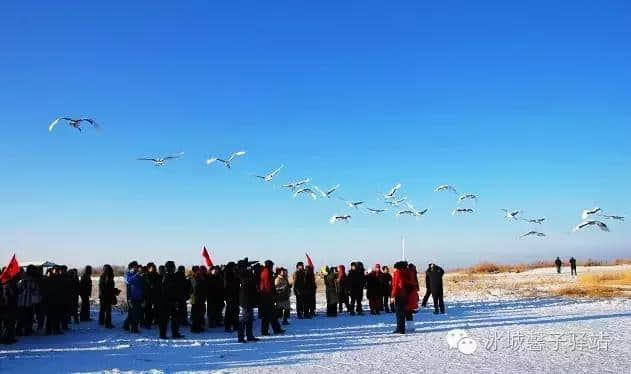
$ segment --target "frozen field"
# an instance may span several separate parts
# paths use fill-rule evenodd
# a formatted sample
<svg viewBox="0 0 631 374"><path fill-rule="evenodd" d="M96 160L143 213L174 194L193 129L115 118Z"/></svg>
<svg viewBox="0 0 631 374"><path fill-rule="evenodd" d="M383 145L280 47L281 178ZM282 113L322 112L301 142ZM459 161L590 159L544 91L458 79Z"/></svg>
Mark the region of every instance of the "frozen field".
<svg viewBox="0 0 631 374"><path fill-rule="evenodd" d="M416 332L404 336L391 334L394 328L394 316L390 314L329 318L319 316L312 320L292 320L286 335L264 338L258 343L238 344L234 334L228 334L219 329L198 335L182 330L186 337L181 340L158 341L156 328L133 335L118 328L111 331L99 328L96 322L73 325L74 330L61 337L34 336L23 338L15 345L0 347L0 372L12 373L59 372L85 373L94 372L220 372L224 373L279 372L364 372L403 373L430 372L461 373L484 372L631 373L631 300L583 301L550 298L534 299L460 300L448 303L447 315L434 316L428 308L415 315ZM450 350L446 338L447 332L454 328L464 329L477 345L477 349L469 356L456 348ZM122 315L118 312L115 316L116 327L122 326ZM256 321L256 332L260 324Z"/></svg>

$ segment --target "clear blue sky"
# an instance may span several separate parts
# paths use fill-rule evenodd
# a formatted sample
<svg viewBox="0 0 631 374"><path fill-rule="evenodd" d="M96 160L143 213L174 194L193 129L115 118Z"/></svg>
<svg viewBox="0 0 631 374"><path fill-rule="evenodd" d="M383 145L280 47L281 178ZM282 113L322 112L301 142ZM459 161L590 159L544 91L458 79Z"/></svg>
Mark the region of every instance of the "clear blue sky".
<svg viewBox="0 0 631 374"><path fill-rule="evenodd" d="M127 263L131 259L198 263L202 243L219 263L245 255L292 266L307 250L319 265L359 260L388 263L398 258L401 234L407 237L409 259L421 263L436 261L448 267L486 260L510 262L564 256L607 258L629 256L631 233L626 223L610 222L611 232L569 232L580 220L580 210L598 205L613 214L628 215L631 156L631 5L628 1L416 2L286 2L229 2L225 5L209 5L207 1L174 2L170 1L44 2L3 1L0 5L0 102L2 106L0 157L0 261L16 251L20 260L48 259L75 264ZM331 214L347 212L341 201L294 200L288 192L266 185L249 174L270 171L284 163L279 183L310 176L322 188L340 183L340 195L378 207L377 194L398 182L417 207L432 207L420 221L355 214L350 225L329 225ZM528 216L547 216L546 239L518 240L518 235L530 229L528 223L506 223L498 210L503 207L524 209ZM432 190L444 182L480 196L473 216L451 217L455 197ZM48 134L47 125L58 115L95 117L104 126L101 133L61 127ZM210 155L224 155L241 148L249 153L231 169L203 164ZM184 157L159 170L134 158L185 151Z"/></svg>

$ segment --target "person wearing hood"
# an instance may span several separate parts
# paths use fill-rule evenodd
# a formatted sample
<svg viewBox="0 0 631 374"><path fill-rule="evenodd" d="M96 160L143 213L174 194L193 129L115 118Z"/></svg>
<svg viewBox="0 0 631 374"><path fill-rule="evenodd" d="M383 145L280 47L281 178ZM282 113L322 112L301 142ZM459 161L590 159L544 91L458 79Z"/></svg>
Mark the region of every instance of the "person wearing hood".
<svg viewBox="0 0 631 374"><path fill-rule="evenodd" d="M327 311L326 313L327 317L333 317L337 316L338 301L339 285L336 272L334 267L322 266L320 273L325 285L325 291L327 306Z"/></svg>
<svg viewBox="0 0 631 374"><path fill-rule="evenodd" d="M394 264L394 270L393 275L391 296L394 301L397 327L394 333L405 334L406 330L406 310L408 298L408 266L406 261L400 261Z"/></svg>
<svg viewBox="0 0 631 374"><path fill-rule="evenodd" d="M350 314L354 316L356 312L359 315L363 315L363 310L362 303L364 291L365 283L365 277L363 264L360 262L353 262L350 269L348 274L348 278L350 293Z"/></svg>
<svg viewBox="0 0 631 374"><path fill-rule="evenodd" d="M269 336L269 326L270 323L274 334L281 334L285 332L281 327L277 319L276 309L275 307L276 291L273 278L273 269L274 263L270 260L266 260L260 274L259 282L260 300L259 311L261 315L261 335L265 336Z"/></svg>
<svg viewBox="0 0 631 374"><path fill-rule="evenodd" d="M408 296L406 308L406 331L414 331L413 322L413 315L417 312L418 308L418 304L419 298L418 294L419 288L417 272L415 265L410 263L408 266L408 273L407 271L408 279Z"/></svg>
<svg viewBox="0 0 631 374"><path fill-rule="evenodd" d="M291 286L288 280L288 276L287 269L281 267L277 269L276 276L274 283L276 292L277 302L277 309L279 313L283 318L282 325L289 325L290 307L290 302Z"/></svg>
<svg viewBox="0 0 631 374"><path fill-rule="evenodd" d="M80 280L79 294L81 301L80 317L80 321L84 322L91 321L90 314L90 299L92 292L92 267L88 265L84 269L84 270Z"/></svg>
<svg viewBox="0 0 631 374"><path fill-rule="evenodd" d="M380 264L375 264L372 271L366 276L366 282L367 296L369 303L370 310L371 314L375 315L380 313L382 307L383 275Z"/></svg>
<svg viewBox="0 0 631 374"><path fill-rule="evenodd" d="M311 318L315 317L316 313L316 287L315 275L313 266L308 265L305 269L305 302L306 306L305 311L305 318Z"/></svg>
<svg viewBox="0 0 631 374"><path fill-rule="evenodd" d="M337 278L338 288L337 286L338 294L338 309L339 313L343 313L344 306L350 314L350 308L348 298L348 286L347 277L344 265L338 265L337 270Z"/></svg>
<svg viewBox="0 0 631 374"><path fill-rule="evenodd" d="M303 262L298 262L296 265L296 269L292 276L292 282L294 293L296 300L296 313L298 319L303 319L309 313L306 313L305 288L305 280L306 274Z"/></svg>

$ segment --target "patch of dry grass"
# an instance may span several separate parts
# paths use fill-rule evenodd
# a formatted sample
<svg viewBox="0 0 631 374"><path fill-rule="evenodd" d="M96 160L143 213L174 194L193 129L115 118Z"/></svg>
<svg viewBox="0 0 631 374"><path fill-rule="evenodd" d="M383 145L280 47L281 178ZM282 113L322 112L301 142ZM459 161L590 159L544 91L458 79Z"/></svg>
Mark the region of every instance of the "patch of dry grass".
<svg viewBox="0 0 631 374"><path fill-rule="evenodd" d="M578 297L606 298L619 297L625 295L624 290L617 287L601 286L592 286L574 285L561 288L552 292L555 296Z"/></svg>
<svg viewBox="0 0 631 374"><path fill-rule="evenodd" d="M626 271L614 271L602 273L591 274L591 273L579 275L579 284L586 286L593 286L616 285L626 285L631 286L631 269Z"/></svg>
<svg viewBox="0 0 631 374"><path fill-rule="evenodd" d="M538 261L532 263L510 264L498 264L491 262L483 262L462 270L463 272L471 274L484 274L507 273L520 273L529 270L538 268L549 267L554 266L553 262L549 261Z"/></svg>
<svg viewBox="0 0 631 374"><path fill-rule="evenodd" d="M603 273L591 274L585 274L579 275L577 284L558 289L555 293L558 296L581 297L606 298L625 296L628 290L623 286L631 286L631 270L626 271L615 271Z"/></svg>

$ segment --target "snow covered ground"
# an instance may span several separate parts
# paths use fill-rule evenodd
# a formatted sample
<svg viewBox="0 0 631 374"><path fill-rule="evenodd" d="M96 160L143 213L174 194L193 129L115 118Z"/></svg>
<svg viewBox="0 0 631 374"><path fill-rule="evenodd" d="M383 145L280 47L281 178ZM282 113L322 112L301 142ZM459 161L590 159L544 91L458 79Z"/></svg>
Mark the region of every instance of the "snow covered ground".
<svg viewBox="0 0 631 374"><path fill-rule="evenodd" d="M23 338L15 345L0 347L0 373L69 372L76 373L109 372L219 372L225 373L277 372L348 372L445 373L552 372L631 373L631 300L585 301L550 298L534 299L468 300L448 301L447 315L433 315L428 308L415 315L415 332L404 336L390 333L394 330L394 314L328 318L321 315L312 320L292 320L286 335L264 338L258 343L238 344L234 335L219 329L196 335L184 330L185 338L180 340L158 341L156 328L133 335L120 329L106 330L93 323L73 324L73 331L58 337L34 336ZM449 349L446 337L449 330L463 328L478 348L469 356L456 348ZM123 315L116 313L115 324L121 327Z"/></svg>

